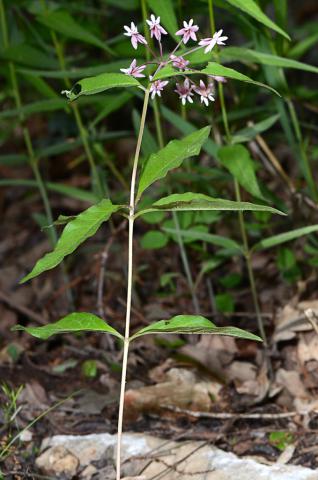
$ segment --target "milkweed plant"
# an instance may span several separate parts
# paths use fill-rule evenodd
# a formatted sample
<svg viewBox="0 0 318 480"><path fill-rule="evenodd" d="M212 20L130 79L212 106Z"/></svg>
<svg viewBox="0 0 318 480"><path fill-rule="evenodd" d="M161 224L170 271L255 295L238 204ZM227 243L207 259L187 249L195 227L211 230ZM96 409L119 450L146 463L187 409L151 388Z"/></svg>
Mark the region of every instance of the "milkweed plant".
<svg viewBox="0 0 318 480"><path fill-rule="evenodd" d="M212 37L198 40L199 28L192 19L183 22L183 27L174 34L178 41L176 47L169 53L164 52L164 44L168 34L160 22L160 17L151 16L147 23L150 30L151 43L147 41L134 23L124 27L124 35L129 38L134 49L144 48L149 50L150 60L139 66L134 58L130 65L119 72L107 73L79 80L71 90L63 91L71 102L82 96L100 93L113 88L137 88L143 92L143 104L131 174L129 203L121 205L113 204L111 200L105 198L74 217L70 218L53 250L37 261L32 271L22 279L23 283L60 264L66 256L74 252L85 240L94 235L102 224L115 214L123 215L128 221L128 247L126 315L124 333L121 333L93 313L81 312L72 313L54 323L39 327L26 327L19 325L15 329L23 330L40 339L47 339L57 333L90 331L109 334L118 338L123 346L122 371L119 405L116 465L116 479L121 480L121 441L123 426L125 387L129 347L134 340L148 334L172 333L225 335L252 340L261 341L260 337L235 327L218 327L207 318L196 315L180 315L153 323L131 334L130 327L132 302L134 226L137 219L150 212L175 211L221 210L234 211L264 211L281 214L281 212L269 206L212 197L199 193L188 192L179 194L171 194L159 199L146 208L139 207L143 192L157 181L164 179L170 170L180 167L185 159L199 154L202 147L210 135L210 125L202 128L179 140L170 141L164 148L150 156L141 169L139 161L149 102L162 95L166 88L172 87L183 105L192 104L196 99L206 107L215 100L215 82L225 82L230 79L256 84L271 89L232 69L223 66L216 62L209 62L205 60L215 47L224 45L229 38L223 34L223 30L216 31ZM193 62L206 65L200 71L192 66Z"/></svg>

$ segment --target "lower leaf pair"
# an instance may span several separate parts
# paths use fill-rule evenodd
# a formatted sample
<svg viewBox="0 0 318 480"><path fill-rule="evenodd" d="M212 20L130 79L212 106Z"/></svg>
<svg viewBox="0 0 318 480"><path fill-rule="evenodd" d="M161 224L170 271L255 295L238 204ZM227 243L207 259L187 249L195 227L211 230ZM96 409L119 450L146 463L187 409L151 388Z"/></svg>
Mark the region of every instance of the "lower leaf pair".
<svg viewBox="0 0 318 480"><path fill-rule="evenodd" d="M152 334L176 333L181 334L200 334L223 335L235 337L243 339L258 341L263 341L260 337L235 327L218 327L208 319L202 316L184 315L179 315L167 320L162 320L154 323L138 331L129 338L130 342L142 336ZM98 332L111 334L124 341L124 337L115 329L108 324L101 318L93 314L84 312L70 314L54 323L38 327L26 327L19 325L15 326L13 330L23 330L35 337L45 340L56 334L66 333L87 332Z"/></svg>

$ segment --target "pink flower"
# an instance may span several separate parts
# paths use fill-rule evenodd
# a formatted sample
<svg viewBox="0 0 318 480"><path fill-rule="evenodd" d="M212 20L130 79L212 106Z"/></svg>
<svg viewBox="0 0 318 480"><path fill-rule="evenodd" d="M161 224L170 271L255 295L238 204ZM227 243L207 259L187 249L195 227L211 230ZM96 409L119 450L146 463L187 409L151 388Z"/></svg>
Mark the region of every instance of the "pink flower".
<svg viewBox="0 0 318 480"><path fill-rule="evenodd" d="M189 40L190 38L195 41L197 40L196 33L199 29L198 25L193 25L193 19L189 19L191 20L187 23L186 21L183 22L184 28L183 28L176 32L176 35L181 36L183 36L183 43L186 44Z"/></svg>
<svg viewBox="0 0 318 480"><path fill-rule="evenodd" d="M200 95L201 103L205 103L206 107L207 106L209 105L209 101L213 102L215 100L213 96L214 90L213 84L211 83L210 83L206 86L204 82L200 79L200 86L195 88L194 89L197 94Z"/></svg>
<svg viewBox="0 0 318 480"><path fill-rule="evenodd" d="M205 49L205 53L211 52L215 45L225 45L225 43L224 42L229 38L225 36L222 36L223 31L222 29L215 33L214 34L212 38L208 38L202 39L199 43L200 46L204 46L208 48Z"/></svg>
<svg viewBox="0 0 318 480"><path fill-rule="evenodd" d="M150 88L151 98L154 99L157 94L160 98L161 97L161 93L166 85L170 82L168 81L164 81L158 80L154 82L153 82Z"/></svg>
<svg viewBox="0 0 318 480"><path fill-rule="evenodd" d="M172 54L170 56L170 60L172 60L172 62L173 66L181 70L185 70L190 62L186 60L181 56L176 56Z"/></svg>
<svg viewBox="0 0 318 480"><path fill-rule="evenodd" d="M193 103L193 99L191 98L193 95L192 91L193 87L190 83L189 79L186 79L183 84L176 83L177 90L176 88L175 92L178 93L179 97L181 100L183 105L185 105L187 101L191 103Z"/></svg>
<svg viewBox="0 0 318 480"><path fill-rule="evenodd" d="M227 83L226 77L225 79L223 76L215 76L211 75L211 79L212 77L216 82L221 83Z"/></svg>
<svg viewBox="0 0 318 480"><path fill-rule="evenodd" d="M132 21L130 29L129 27L125 25L124 28L127 31L123 34L129 37L131 37L131 42L134 49L137 49L138 43L145 44L147 44L147 42L145 38L139 33L137 28L135 24Z"/></svg>
<svg viewBox="0 0 318 480"><path fill-rule="evenodd" d="M152 13L151 18L151 20L146 20L150 28L151 35L151 39L154 35L158 41L161 41L161 35L163 34L167 34L167 32L160 24L160 16L159 16L156 18Z"/></svg>
<svg viewBox="0 0 318 480"><path fill-rule="evenodd" d="M146 65L142 65L138 67L136 59L134 59L130 65L128 69L120 69L124 74L132 76L136 78L140 78L145 77L145 75L141 73L146 67Z"/></svg>

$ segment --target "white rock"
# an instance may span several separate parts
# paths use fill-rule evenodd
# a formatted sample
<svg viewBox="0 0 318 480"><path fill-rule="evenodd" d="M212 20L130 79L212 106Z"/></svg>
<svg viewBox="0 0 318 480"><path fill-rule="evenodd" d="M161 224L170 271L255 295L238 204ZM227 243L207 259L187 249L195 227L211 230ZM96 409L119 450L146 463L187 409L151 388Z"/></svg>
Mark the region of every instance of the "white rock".
<svg viewBox="0 0 318 480"><path fill-rule="evenodd" d="M313 470L299 466L285 465L277 463L273 465L265 465L251 458L241 458L201 442L174 442L139 434L124 434L123 438L122 453L123 459L131 459L135 456L140 458L131 463L134 471L125 474L138 477L141 467L145 465L145 458L147 458L146 468L142 472L142 476L147 480L156 475L160 476L164 472L164 480L225 480L318 480L318 470ZM43 441L42 448L63 447L72 455L77 458L81 467L85 467L91 463L105 457L109 459L109 465L114 464L116 445L116 435L102 434L83 436L56 436Z"/></svg>

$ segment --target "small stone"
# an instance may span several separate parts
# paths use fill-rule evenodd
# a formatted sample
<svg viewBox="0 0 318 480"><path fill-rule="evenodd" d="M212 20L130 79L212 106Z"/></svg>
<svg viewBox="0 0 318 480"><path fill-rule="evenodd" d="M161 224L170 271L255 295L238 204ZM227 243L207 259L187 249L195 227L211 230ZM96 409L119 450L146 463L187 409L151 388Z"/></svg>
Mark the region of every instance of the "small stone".
<svg viewBox="0 0 318 480"><path fill-rule="evenodd" d="M29 430L23 430L19 436L19 439L23 442L30 442L32 441L33 435L31 431Z"/></svg>
<svg viewBox="0 0 318 480"><path fill-rule="evenodd" d="M79 465L79 460L63 446L56 446L50 448L43 453L37 458L36 463L37 467L46 474L53 475L65 475L68 479L72 479L76 475Z"/></svg>
<svg viewBox="0 0 318 480"><path fill-rule="evenodd" d="M87 480L90 480L93 476L98 471L96 467L92 465L88 465L81 473L81 478L83 478Z"/></svg>

